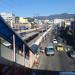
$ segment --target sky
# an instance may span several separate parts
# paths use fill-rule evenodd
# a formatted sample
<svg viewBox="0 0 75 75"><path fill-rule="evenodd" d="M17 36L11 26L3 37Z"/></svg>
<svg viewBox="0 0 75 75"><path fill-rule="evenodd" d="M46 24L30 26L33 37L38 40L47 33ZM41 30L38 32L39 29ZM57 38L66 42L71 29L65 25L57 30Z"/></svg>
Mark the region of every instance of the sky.
<svg viewBox="0 0 75 75"><path fill-rule="evenodd" d="M46 16L54 14L69 13L75 13L75 0L0 0L0 12L6 12L13 13L17 16L26 17L41 16Z"/></svg>

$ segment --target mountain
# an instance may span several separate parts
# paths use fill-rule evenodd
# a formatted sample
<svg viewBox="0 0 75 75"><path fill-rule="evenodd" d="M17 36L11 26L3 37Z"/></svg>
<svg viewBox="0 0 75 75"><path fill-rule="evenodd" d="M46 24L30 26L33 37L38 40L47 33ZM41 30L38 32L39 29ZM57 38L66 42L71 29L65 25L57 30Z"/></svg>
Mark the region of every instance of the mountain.
<svg viewBox="0 0 75 75"><path fill-rule="evenodd" d="M62 19L67 19L74 18L75 14L72 14L65 13L61 14L57 14L48 16L38 16L33 18L42 20L46 19L53 19L57 18Z"/></svg>

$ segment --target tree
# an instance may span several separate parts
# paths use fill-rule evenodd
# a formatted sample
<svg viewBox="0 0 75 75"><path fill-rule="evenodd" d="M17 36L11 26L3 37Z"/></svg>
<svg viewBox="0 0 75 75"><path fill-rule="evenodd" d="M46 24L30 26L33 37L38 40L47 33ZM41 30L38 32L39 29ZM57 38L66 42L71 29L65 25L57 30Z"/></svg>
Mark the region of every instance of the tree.
<svg viewBox="0 0 75 75"><path fill-rule="evenodd" d="M29 22L33 22L34 20L34 18L27 18Z"/></svg>
<svg viewBox="0 0 75 75"><path fill-rule="evenodd" d="M16 16L15 19L18 20L19 20L19 16Z"/></svg>

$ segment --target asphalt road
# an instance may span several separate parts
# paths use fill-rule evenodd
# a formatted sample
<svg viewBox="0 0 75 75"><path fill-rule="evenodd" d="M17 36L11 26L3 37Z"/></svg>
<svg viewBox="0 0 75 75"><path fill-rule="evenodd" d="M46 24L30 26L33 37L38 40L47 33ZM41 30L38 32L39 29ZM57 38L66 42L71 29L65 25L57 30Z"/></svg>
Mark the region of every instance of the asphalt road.
<svg viewBox="0 0 75 75"><path fill-rule="evenodd" d="M40 56L38 60L39 60L39 64L37 65L33 65L33 67L31 68L36 69L46 70L57 71L75 71L75 59L73 59L67 56L66 52L65 51L63 52L59 52L55 51L55 55L53 56L47 56L43 53L44 54L40 53ZM47 46L48 43L52 42L53 36L55 36L51 33L50 32L48 36L47 36L45 41L43 41L42 46L43 47Z"/></svg>

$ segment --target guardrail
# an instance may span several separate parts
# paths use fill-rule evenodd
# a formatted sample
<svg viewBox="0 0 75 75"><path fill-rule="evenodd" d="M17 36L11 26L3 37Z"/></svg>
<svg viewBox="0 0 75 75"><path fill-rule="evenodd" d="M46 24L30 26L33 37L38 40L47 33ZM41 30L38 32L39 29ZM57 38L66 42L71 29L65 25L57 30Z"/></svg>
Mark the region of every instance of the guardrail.
<svg viewBox="0 0 75 75"><path fill-rule="evenodd" d="M25 32L27 32L25 33L30 32L36 31L42 29L40 28L36 28L34 29L24 30L20 30L15 33L19 33L17 34Z"/></svg>

